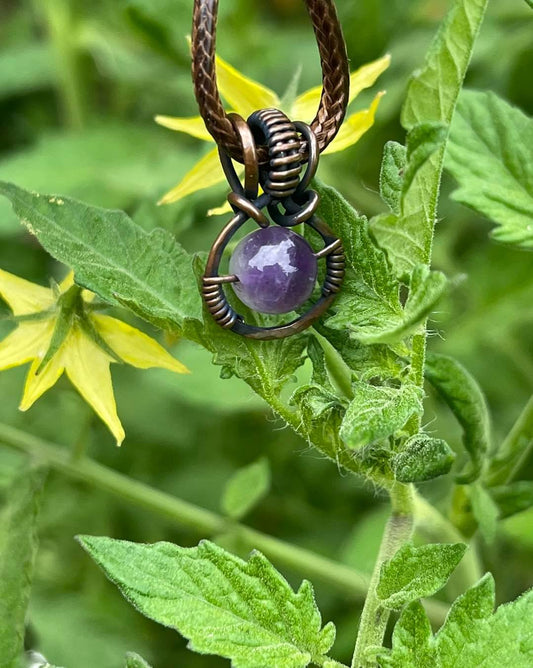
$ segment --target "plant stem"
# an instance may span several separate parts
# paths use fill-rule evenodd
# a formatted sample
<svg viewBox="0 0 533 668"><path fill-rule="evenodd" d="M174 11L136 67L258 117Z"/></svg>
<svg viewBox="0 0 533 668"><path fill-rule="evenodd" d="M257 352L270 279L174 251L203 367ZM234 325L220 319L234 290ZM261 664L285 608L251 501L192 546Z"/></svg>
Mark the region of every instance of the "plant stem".
<svg viewBox="0 0 533 668"><path fill-rule="evenodd" d="M382 564L392 558L399 548L411 538L414 524L414 498L412 485L405 485L397 482L390 491L392 514L385 528L378 556L371 579L367 596L361 617L351 668L365 668L376 665L374 661L370 661L365 658L365 651L372 646L381 646L389 618L390 612L381 606L377 593Z"/></svg>

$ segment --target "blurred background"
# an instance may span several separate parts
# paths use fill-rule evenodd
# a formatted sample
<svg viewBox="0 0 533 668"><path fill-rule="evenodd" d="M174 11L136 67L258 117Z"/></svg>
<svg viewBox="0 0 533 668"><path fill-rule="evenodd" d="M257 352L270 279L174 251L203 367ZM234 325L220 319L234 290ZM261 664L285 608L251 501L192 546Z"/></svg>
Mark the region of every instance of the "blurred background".
<svg viewBox="0 0 533 668"><path fill-rule="evenodd" d="M224 219L206 217L207 209L220 203L225 188L204 191L166 208L154 203L189 170L205 150L201 142L156 126L153 115L196 115L186 38L189 32L193 0L0 0L0 178L37 191L70 195L101 206L125 208L145 229L161 226L171 230L189 250L208 249ZM387 511L385 500L372 488L342 474L289 431L236 379L223 380L205 352L179 342L172 351L192 369L191 377L115 366L113 370L119 412L128 437L119 451L108 432L64 379L26 414L18 413L25 369L0 372L0 420L66 447L86 447L90 456L116 470L206 508L217 510L225 483L237 469L266 455L272 470L272 487L266 499L245 519L248 524L368 572L372 567ZM203 537L52 471L48 479L40 527L41 544L31 603L28 646L43 653L51 663L68 668L114 668L122 665L125 651L136 650L157 668L228 665L224 660L190 654L180 636L141 617L129 606L72 539L75 534L86 533L146 542L169 540L189 547ZM500 442L531 394L533 382L533 274L530 254L501 247L488 240L489 222L448 199L454 183L445 177L433 264L454 279L454 288L432 320L431 347L459 358L479 379L492 409L495 442ZM404 138L398 117L410 73L422 63L427 46L450 4L447 0L337 0L353 69L390 51L393 63L377 84L387 90L374 127L353 149L322 159L320 175L370 217L382 210L377 188L383 143ZM301 0L221 0L218 53L248 75L282 93L301 66L300 91L320 83L320 69L314 39ZM523 0L492 0L466 84L473 89L491 89L529 114L533 113L533 15ZM509 600L532 584L533 514L525 512L503 523L494 546L481 546L485 567L495 572L499 600ZM5 200L0 203L0 267L43 285L62 272L19 225ZM358 604L317 581L318 601L326 620L333 619L339 631L334 653L346 662L352 648ZM426 429L459 447L460 433L446 409L430 394L425 417ZM0 445L0 494L22 456ZM421 490L445 511L449 482L436 480ZM371 93L358 97L353 110L368 105ZM281 569L292 583L306 575ZM522 477L533 475L531 462ZM9 330L0 320L0 335Z"/></svg>

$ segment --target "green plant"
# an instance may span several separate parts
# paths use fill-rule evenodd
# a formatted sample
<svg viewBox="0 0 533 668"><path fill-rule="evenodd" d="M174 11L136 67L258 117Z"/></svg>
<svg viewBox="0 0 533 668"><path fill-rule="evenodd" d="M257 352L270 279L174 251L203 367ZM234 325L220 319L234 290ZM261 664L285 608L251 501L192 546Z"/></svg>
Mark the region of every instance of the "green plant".
<svg viewBox="0 0 533 668"><path fill-rule="evenodd" d="M264 459L239 470L226 486L220 515L144 485L86 458L81 448L72 456L42 439L0 423L0 441L38 461L13 479L0 530L3 539L0 554L0 657L6 666L17 666L23 642L26 605L37 546L35 536L43 479L42 466L55 469L212 537L189 549L164 542L147 545L104 537L80 535L78 541L139 612L187 637L191 650L224 657L240 668L343 666L331 653L336 631L331 622L324 625L310 584L306 579L296 592L271 562L296 569L364 599L351 668L378 666L527 666L533 663L533 595L530 591L494 611L494 579L480 569L479 538L492 545L499 521L533 505L533 482L516 479L533 443L533 405L531 399L506 436L491 427L488 405L477 381L458 360L440 352L427 352L428 318L458 285L430 267L444 165L460 184L451 197L490 217L498 225L491 236L513 247L531 248L533 203L532 120L493 94L461 90L488 0L455 0L430 48L424 66L411 78L402 112L406 143L386 142L381 166L380 195L386 208L367 220L332 188L316 183L321 199L320 214L344 241L347 258L347 281L333 310L309 333L274 342L248 341L218 328L202 311L197 285L205 259L204 253L189 254L168 230L145 231L125 213L90 206L70 198L41 195L2 181L0 188L22 223L52 257L73 269L77 285L91 291L110 307L123 307L143 320L206 349L228 383L233 376L243 381L301 438L344 472L363 479L390 498L390 512L371 576L239 524L269 490L270 470ZM447 404L462 433L462 448L455 447L423 425L425 392ZM414 486L444 476L451 481L449 513L442 513ZM70 69L65 104L73 125L84 122L76 76ZM451 575L459 595L449 608L439 599L419 602L445 588ZM146 18L147 6L132 2L145 34L152 25ZM391 649L384 645L392 611L401 611L393 629ZM128 654L126 666L147 666L139 656ZM234 554L256 550L246 561ZM296 373L299 385L288 393Z"/></svg>

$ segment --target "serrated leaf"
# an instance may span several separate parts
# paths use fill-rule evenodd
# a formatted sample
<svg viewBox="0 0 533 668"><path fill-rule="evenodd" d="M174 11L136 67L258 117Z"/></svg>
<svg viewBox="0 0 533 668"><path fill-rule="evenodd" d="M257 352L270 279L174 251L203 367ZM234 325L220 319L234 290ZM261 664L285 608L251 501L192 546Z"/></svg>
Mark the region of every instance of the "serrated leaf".
<svg viewBox="0 0 533 668"><path fill-rule="evenodd" d="M481 25L487 4L487 0L456 0L441 26L430 48L423 68L412 75L409 84L407 99L402 110L402 125L409 129L422 122L437 122L449 124L454 111L456 102L471 56L474 43Z"/></svg>
<svg viewBox="0 0 533 668"><path fill-rule="evenodd" d="M394 628L392 640L392 651L381 648L376 651L376 655L382 668L397 668L417 665L417 668L435 668L435 659L431 625L422 604L418 601L413 601L403 611Z"/></svg>
<svg viewBox="0 0 533 668"><path fill-rule="evenodd" d="M270 468L267 458L262 458L257 461L237 471L230 479L227 483L223 495L221 505L225 514L234 519L239 519L243 517L268 493L270 486Z"/></svg>
<svg viewBox="0 0 533 668"><path fill-rule="evenodd" d="M446 166L459 184L459 188L452 193L453 198L484 215L498 225L490 234L495 240L529 249L533 247L533 120L491 92L464 91L460 98L452 128L446 162Z"/></svg>
<svg viewBox="0 0 533 668"><path fill-rule="evenodd" d="M403 545L390 561L386 562L382 565L380 578L377 590L377 594L383 606L390 609L398 609L416 599L433 595L445 585L448 579L464 555L467 546L461 543L455 544L433 544L416 547L410 544Z"/></svg>
<svg viewBox="0 0 533 668"><path fill-rule="evenodd" d="M382 198L389 207L393 213L399 214L401 210L400 206L404 180L404 176L407 160L407 151L406 147L396 142L390 141L385 144L380 175L380 193Z"/></svg>
<svg viewBox="0 0 533 668"><path fill-rule="evenodd" d="M125 304L141 317L161 327L180 328L186 319L201 319L202 308L190 257L168 232L157 229L148 234L135 225L124 212L93 207L68 198L30 193L12 184L0 182L0 193L9 199L21 221L51 255L73 269L78 283L94 292L107 302Z"/></svg>
<svg viewBox="0 0 533 668"><path fill-rule="evenodd" d="M383 251L377 247L370 234L366 218L360 215L332 188L317 184L321 199L319 213L343 240L347 261L347 273L343 288L335 304L336 313L327 320L326 325L330 328L347 331L356 339L365 344L375 344L379 343L394 344L409 336L431 310L444 291L445 278L440 272L430 272L424 267L416 266L411 281L411 295L403 309L399 299L399 283L393 274Z"/></svg>
<svg viewBox="0 0 533 668"><path fill-rule="evenodd" d="M392 435L403 427L412 415L422 415L422 404L423 392L415 385L406 383L398 388L383 386L376 386L359 382L353 385L354 397L348 407L342 423L340 433L341 437L348 447L355 449L359 449L367 445L374 444Z"/></svg>
<svg viewBox="0 0 533 668"><path fill-rule="evenodd" d="M3 668L18 668L24 645L26 613L29 602L35 557L37 553L38 540L37 535L37 522L45 476L45 470L25 467L13 481L6 497L8 501L0 516L0 661Z"/></svg>
<svg viewBox="0 0 533 668"><path fill-rule="evenodd" d="M358 214L342 196L331 187L316 182L316 189L320 196L320 202L318 213L342 240L346 256L347 268L344 286L335 303L336 314L327 320L327 326L336 329L348 329L354 337L361 340L365 335L376 334L392 320L396 321L401 318L402 310L399 298L399 286L389 267L385 254L374 242L369 232L366 218Z"/></svg>
<svg viewBox="0 0 533 668"><path fill-rule="evenodd" d="M452 466L455 459L455 454L448 444L442 439L433 438L426 434L420 433L410 438L404 445L401 451L394 456L392 466L396 480L406 483L426 481L448 473Z"/></svg>
<svg viewBox="0 0 533 668"><path fill-rule="evenodd" d="M463 444L470 458L469 464L458 478L459 482L471 482L479 476L485 458L490 446L490 420L486 400L477 382L459 362L450 357L433 353L427 355L425 375L451 409L463 430Z"/></svg>
<svg viewBox="0 0 533 668"><path fill-rule="evenodd" d="M499 518L502 519L527 510L533 506L533 481L519 481L504 485L490 488L490 493L499 510Z"/></svg>
<svg viewBox="0 0 533 668"><path fill-rule="evenodd" d="M411 77L406 100L402 112L402 125L409 131L413 131L416 126L427 128L433 123L450 126L456 103L470 60L475 40L482 22L488 0L456 0L440 28L430 48L424 66ZM372 221L371 227L381 246L385 249L397 275L402 279L411 273L416 264L428 264L434 226L437 213L437 204L446 142L446 138L437 134L428 144L434 151L428 158L425 148L418 153L417 157L425 154L426 159L419 164L409 187L404 189L400 212L378 217ZM413 165L418 161L413 158Z"/></svg>
<svg viewBox="0 0 533 668"><path fill-rule="evenodd" d="M305 667L312 661L321 664L334 641L335 633L332 623L322 628L321 617L315 602L312 586L305 580L296 594L264 556L256 552L245 562L206 540L194 548L183 548L167 543L143 545L101 537L81 536L78 540L133 605L151 619L177 630L189 640L189 647L199 653L216 654L229 659L236 668L263 668L267 666Z"/></svg>
<svg viewBox="0 0 533 668"><path fill-rule="evenodd" d="M445 124L438 122L431 121L429 122L421 122L413 126L407 134L407 149L406 162L403 175L402 184L402 195L405 196L409 191L417 174L421 168L434 153L445 144L448 130Z"/></svg>
<svg viewBox="0 0 533 668"><path fill-rule="evenodd" d="M533 658L533 628L530 621L533 611L533 591L531 590L511 603L501 605L494 614L494 580L488 573L480 581L454 602L443 626L435 637L431 637L415 646L409 641L410 613L407 608L398 621L401 630L394 632L392 651L384 651L379 661L388 668L451 668L456 665L464 668L512 666L518 668L530 668ZM418 623L425 626L428 622L421 617L419 608Z"/></svg>
<svg viewBox="0 0 533 668"><path fill-rule="evenodd" d="M125 664L125 668L152 668L142 657L137 654L133 652L128 652L126 656Z"/></svg>

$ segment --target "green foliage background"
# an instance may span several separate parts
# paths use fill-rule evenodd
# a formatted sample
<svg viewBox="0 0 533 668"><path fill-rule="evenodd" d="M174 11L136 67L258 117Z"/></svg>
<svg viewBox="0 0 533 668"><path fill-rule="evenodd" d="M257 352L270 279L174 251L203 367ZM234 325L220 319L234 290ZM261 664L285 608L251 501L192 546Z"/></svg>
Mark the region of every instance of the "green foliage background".
<svg viewBox="0 0 533 668"><path fill-rule="evenodd" d="M189 251L208 249L223 220L206 218L205 210L220 203L224 188L199 193L176 205L159 209L154 203L199 159L200 143L155 126L154 114L194 115L196 111L190 80L187 42L192 2L188 0L97 0L89 4L76 0L3 0L0 6L0 179L43 192L60 192L100 206L124 208L147 231L159 226L170 230ZM344 475L292 434L239 379L221 379L208 354L188 343L172 343L172 350L194 373L189 377L117 366L113 369L118 407L128 436L121 450L65 380L25 415L16 411L23 384L23 368L0 373L0 420L68 448L86 448L92 457L118 471L208 509L220 511L226 483L235 471L265 456L271 464L271 489L245 519L249 525L370 573L387 514L376 491ZM74 534L107 535L137 542L170 541L183 546L195 546L201 536L58 473L48 475L39 532L40 547L30 605L29 648L40 650L53 664L70 668L116 668L127 651L136 651L156 667L227 665L227 661L190 654L180 636L147 620L133 610L73 541ZM533 274L530 253L499 245L489 238L490 224L447 196L456 187L451 176L444 177L433 265L452 279L452 287L432 318L431 351L454 356L474 374L485 392L493 418L494 438L501 442L533 391ZM421 64L428 45L449 4L446 0L337 0L353 68L390 51L393 63L378 84L387 90L375 126L353 149L322 160L320 178L340 190L357 209L370 216L383 211L377 188L383 144L388 140L405 140L398 118L409 74ZM320 72L313 36L299 0L233 0L221 3L219 42L221 55L249 75L282 93L301 65L301 90L318 83ZM491 90L533 115L531 10L520 0L492 0L466 82L468 88ZM498 601L512 600L533 584L531 510L499 523L496 540L481 550L485 568L496 576ZM0 267L41 284L60 270L19 224L6 199L0 202ZM325 620L335 619L338 633L334 656L346 662L353 640L353 614L360 602L315 580L319 605ZM438 424L438 435L459 451L462 436L441 398L431 393L426 401L426 431ZM0 496L5 495L22 457L0 447ZM446 496L448 479L426 482L422 492L437 503ZM442 596L452 598L461 591L453 576ZM520 478L532 479L533 463L524 462ZM307 575L282 569L293 584Z"/></svg>

